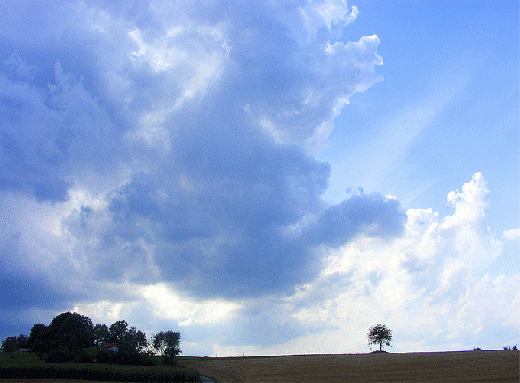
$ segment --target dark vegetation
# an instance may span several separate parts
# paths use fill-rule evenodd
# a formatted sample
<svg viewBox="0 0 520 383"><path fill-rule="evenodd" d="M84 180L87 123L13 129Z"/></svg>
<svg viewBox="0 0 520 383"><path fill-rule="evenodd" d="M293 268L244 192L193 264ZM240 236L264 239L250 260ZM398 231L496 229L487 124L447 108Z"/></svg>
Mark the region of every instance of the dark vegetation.
<svg viewBox="0 0 520 383"><path fill-rule="evenodd" d="M515 346L510 347L512 346L505 346L504 345L503 350L516 350L514 351L518 350L517 345L513 345Z"/></svg>
<svg viewBox="0 0 520 383"><path fill-rule="evenodd" d="M36 323L32 328L29 336L8 337L3 341L0 368L0 376L5 378L42 379L82 379L112 381L181 382L198 382L201 378L196 371L177 365L177 356L181 353L180 344L180 333L169 330L155 334L150 342L142 331L130 326L123 320L118 321L109 326L102 324L93 325L91 319L77 313L66 312L55 317L48 326Z"/></svg>

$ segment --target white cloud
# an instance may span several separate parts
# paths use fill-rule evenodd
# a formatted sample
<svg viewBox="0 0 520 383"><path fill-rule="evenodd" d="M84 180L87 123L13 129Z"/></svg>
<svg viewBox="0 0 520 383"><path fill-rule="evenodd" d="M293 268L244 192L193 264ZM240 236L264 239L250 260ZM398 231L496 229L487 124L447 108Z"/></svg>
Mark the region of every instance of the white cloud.
<svg viewBox="0 0 520 383"><path fill-rule="evenodd" d="M462 192L457 191L451 191L447 196L447 200L450 205L455 208L455 215L445 218L443 225L444 227L449 228L458 224L462 221L480 222L485 217L485 209L488 204L485 198L489 192L486 186L483 175L480 173L475 173L472 180L468 183L465 183L462 188Z"/></svg>
<svg viewBox="0 0 520 383"><path fill-rule="evenodd" d="M172 26L161 36L150 41L146 41L140 29L134 29L127 33L137 45L138 50L131 52L132 63L138 68L146 64L156 73L169 73L168 77L172 84L181 88L178 97L174 100L170 100L170 107L164 110L165 116L182 107L185 101L204 94L207 89L221 76L227 63L228 55L230 49L226 42L227 28L222 22L215 26L200 25L196 26Z"/></svg>
<svg viewBox="0 0 520 383"><path fill-rule="evenodd" d="M158 284L144 286L140 288L140 293L153 308L153 314L156 318L171 320L177 320L180 326L188 326L194 324L209 324L232 320L236 313L241 307L240 303L227 302L224 300L190 300L177 293L171 288L164 284Z"/></svg>
<svg viewBox="0 0 520 383"><path fill-rule="evenodd" d="M519 241L520 239L520 228L515 228L503 232L503 238L510 240L514 240Z"/></svg>
<svg viewBox="0 0 520 383"><path fill-rule="evenodd" d="M127 283L122 285L106 284L103 288L112 288L118 290L118 294L113 299L96 301L89 303L76 304L73 310L93 318L96 323L101 322L109 324L118 320L132 318L140 322L136 324L150 332L159 331L156 326L167 323L183 328L196 325L211 325L234 320L237 312L241 308L241 304L237 302L226 301L222 299L209 300L191 299L176 291L172 287L162 283L146 285L140 285L132 283ZM146 311L146 316L141 315Z"/></svg>
<svg viewBox="0 0 520 383"><path fill-rule="evenodd" d="M301 7L300 10L303 15L309 31L314 32L324 25L329 29L338 24L344 26L354 21L359 13L358 8L355 6L349 7L346 0L330 0L323 2L308 2L307 7Z"/></svg>

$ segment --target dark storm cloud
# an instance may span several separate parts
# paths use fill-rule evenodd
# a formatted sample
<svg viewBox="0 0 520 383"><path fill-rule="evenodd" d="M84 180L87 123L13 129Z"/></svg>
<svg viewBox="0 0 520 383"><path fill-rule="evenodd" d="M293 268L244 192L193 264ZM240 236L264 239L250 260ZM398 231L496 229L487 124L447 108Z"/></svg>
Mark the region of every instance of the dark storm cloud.
<svg viewBox="0 0 520 383"><path fill-rule="evenodd" d="M266 140L230 134L217 130L224 137L220 140L214 136L199 138L198 147L186 148L188 155L180 148L179 161L173 161L177 166L155 175L136 175L132 181L120 189L110 205L114 218L113 234L125 239L144 238L157 246L156 259L164 277L184 280L185 284L195 284L213 294L258 294L295 283L295 277L305 266L306 252L300 242L284 238L282 229L287 225L295 224L304 214L320 208L319 196L324 189L329 172L329 167L306 156L298 148L272 145Z"/></svg>
<svg viewBox="0 0 520 383"><path fill-rule="evenodd" d="M201 173L206 178L194 181L197 192L183 190L180 184L172 185L172 177L155 179L141 175L121 189L110 205L115 218L112 235L131 242L133 238L145 239L156 246L155 259L163 277L172 280L189 289L194 288L203 295L245 296L260 295L275 291L284 291L312 276L313 247L321 245L339 246L358 234L365 233L375 236L396 236L402 233L405 216L396 200L388 200L377 194L355 196L337 206L326 208L319 204L319 192L313 190L322 188L328 175L328 166L311 160L294 148L280 147L271 164L268 155L261 166L245 156L233 166L219 166L211 171ZM314 214L319 218L297 235L286 235L286 227L297 224L305 214ZM267 170L264 175L259 170L263 165ZM228 169L237 169L233 175ZM241 172L240 167L249 169Z"/></svg>
<svg viewBox="0 0 520 383"><path fill-rule="evenodd" d="M51 287L44 281L17 274L11 274L6 270L0 269L2 276L0 280L0 287L3 292L0 299L0 311L9 310L19 310L20 308L35 307L60 307L65 303L70 302L70 296L68 300L64 295L53 292Z"/></svg>
<svg viewBox="0 0 520 383"><path fill-rule="evenodd" d="M343 244L348 241L357 234L361 233L378 237L393 237L401 235L403 233L406 216L405 212L401 210L399 201L395 199L388 199L377 193L373 193L368 195L362 194L353 196L337 205L329 207L319 218L315 225L305 234L310 242L316 244L328 244L333 246L337 246Z"/></svg>

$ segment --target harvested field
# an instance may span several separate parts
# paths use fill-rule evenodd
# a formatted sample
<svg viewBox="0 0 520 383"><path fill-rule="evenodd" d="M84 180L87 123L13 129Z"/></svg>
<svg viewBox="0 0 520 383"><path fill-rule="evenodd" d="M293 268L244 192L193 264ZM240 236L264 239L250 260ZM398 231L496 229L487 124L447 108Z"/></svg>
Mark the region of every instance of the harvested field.
<svg viewBox="0 0 520 383"><path fill-rule="evenodd" d="M187 366L198 369L202 375L214 378L220 383L236 383L240 382L257 383L293 383L400 382L503 382L519 383L519 351L470 351L463 352L412 353L396 354L391 353L371 354L316 355L269 357L203 358L186 358L182 363Z"/></svg>

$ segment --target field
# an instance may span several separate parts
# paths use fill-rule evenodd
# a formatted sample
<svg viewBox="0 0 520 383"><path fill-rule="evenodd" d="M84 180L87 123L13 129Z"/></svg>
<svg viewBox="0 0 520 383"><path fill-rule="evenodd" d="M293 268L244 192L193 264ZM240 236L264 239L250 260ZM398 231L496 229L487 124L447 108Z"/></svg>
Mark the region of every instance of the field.
<svg viewBox="0 0 520 383"><path fill-rule="evenodd" d="M399 354L388 353L376 354L314 355L269 357L203 358L185 358L182 363L199 370L201 375L213 378L220 383L236 383L240 382L257 383L295 383L398 382L519 382L519 351L469 351L462 352L411 353Z"/></svg>

